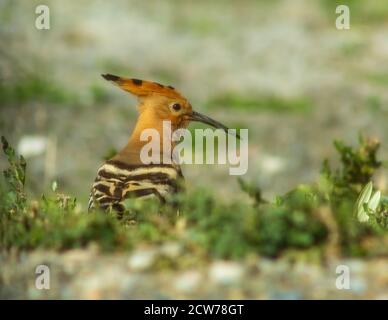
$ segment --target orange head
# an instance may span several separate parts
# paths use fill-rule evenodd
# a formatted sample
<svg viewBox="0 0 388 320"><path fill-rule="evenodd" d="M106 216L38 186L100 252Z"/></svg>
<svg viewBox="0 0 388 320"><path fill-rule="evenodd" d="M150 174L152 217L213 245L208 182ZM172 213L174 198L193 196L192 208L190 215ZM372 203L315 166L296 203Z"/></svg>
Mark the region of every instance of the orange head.
<svg viewBox="0 0 388 320"><path fill-rule="evenodd" d="M216 128L221 128L227 132L228 128L222 124L208 117L193 110L190 102L171 86L165 86L159 83L135 79L125 78L109 74L102 74L103 78L114 83L122 89L134 95L138 98L140 103L139 107L140 115L144 127L159 127L163 121L171 121L172 128L175 129L187 127L190 121L198 121L212 126Z"/></svg>

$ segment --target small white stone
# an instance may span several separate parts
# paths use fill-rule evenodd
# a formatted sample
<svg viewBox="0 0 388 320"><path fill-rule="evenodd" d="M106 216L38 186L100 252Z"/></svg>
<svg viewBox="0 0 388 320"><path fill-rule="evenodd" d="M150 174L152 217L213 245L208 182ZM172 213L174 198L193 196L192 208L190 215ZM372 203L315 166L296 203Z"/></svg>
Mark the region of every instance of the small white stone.
<svg viewBox="0 0 388 320"><path fill-rule="evenodd" d="M18 150L19 154L22 154L25 158L39 155L45 152L47 147L48 142L46 137L42 136L23 136L19 142L18 146Z"/></svg>
<svg viewBox="0 0 388 320"><path fill-rule="evenodd" d="M239 281L243 275L244 271L243 267L239 264L234 262L224 261L214 262L210 267L209 272L210 279L217 283L226 285L233 284Z"/></svg>
<svg viewBox="0 0 388 320"><path fill-rule="evenodd" d="M261 159L259 163L259 164L263 171L264 171L269 174L275 174L280 172L284 170L286 166L286 162L285 159L277 156L266 154L268 155L262 155Z"/></svg>
<svg viewBox="0 0 388 320"><path fill-rule="evenodd" d="M170 258L174 258L178 257L182 250L182 248L180 244L176 242L167 242L163 244L160 249L161 254L162 254Z"/></svg>
<svg viewBox="0 0 388 320"><path fill-rule="evenodd" d="M180 291L189 293L191 292L199 286L202 277L200 272L194 270L190 270L183 273L178 276L175 282L175 288Z"/></svg>
<svg viewBox="0 0 388 320"><path fill-rule="evenodd" d="M144 270L150 267L154 261L155 255L155 250L147 249L142 249L134 252L133 252L129 258L128 263L129 267L133 270L137 271Z"/></svg>

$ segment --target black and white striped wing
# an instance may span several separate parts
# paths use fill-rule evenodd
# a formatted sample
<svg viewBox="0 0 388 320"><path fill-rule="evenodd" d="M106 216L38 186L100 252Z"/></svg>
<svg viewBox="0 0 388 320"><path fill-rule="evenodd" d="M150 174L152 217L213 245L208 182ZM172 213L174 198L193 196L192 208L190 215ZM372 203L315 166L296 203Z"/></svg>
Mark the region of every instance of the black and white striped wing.
<svg viewBox="0 0 388 320"><path fill-rule="evenodd" d="M171 165L131 165L116 161L109 160L105 163L98 171L95 181L92 187L89 203L89 209L96 207L104 209L113 209L120 212L124 210L122 203L125 200L133 197L138 198L157 197L163 203L167 196L178 191L178 185L177 181L181 177L181 173L179 169Z"/></svg>

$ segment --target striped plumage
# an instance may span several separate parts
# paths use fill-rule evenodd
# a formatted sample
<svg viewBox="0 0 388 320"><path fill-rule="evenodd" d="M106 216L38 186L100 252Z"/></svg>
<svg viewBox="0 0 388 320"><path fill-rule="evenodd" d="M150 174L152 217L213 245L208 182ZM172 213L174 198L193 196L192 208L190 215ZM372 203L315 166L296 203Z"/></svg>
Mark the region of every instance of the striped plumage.
<svg viewBox="0 0 388 320"><path fill-rule="evenodd" d="M163 204L169 195L178 192L181 177L183 178L179 167L167 164L153 164L145 165L139 164L133 165L115 160L107 160L99 169L94 183L92 189L89 201L89 210L97 206L102 209L107 210L115 210L122 213L125 209L122 203L129 198L142 198L157 197Z"/></svg>

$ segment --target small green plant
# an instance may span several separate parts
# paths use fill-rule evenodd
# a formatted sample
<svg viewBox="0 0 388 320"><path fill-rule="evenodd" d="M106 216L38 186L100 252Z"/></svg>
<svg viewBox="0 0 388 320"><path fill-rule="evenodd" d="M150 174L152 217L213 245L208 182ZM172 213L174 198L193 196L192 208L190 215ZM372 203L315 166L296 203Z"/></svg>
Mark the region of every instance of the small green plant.
<svg viewBox="0 0 388 320"><path fill-rule="evenodd" d="M7 249L12 247L30 249L39 247L59 249L64 249L74 247L81 247L95 241L104 249L111 249L130 246L130 242L126 239L126 234L114 217L110 215L99 213L88 215L78 212L76 206L76 199L57 192L57 187L53 188L54 194L49 196L43 195L41 199L28 202L24 188L26 163L22 156L17 157L15 151L9 144L6 139L2 137L3 150L7 158L9 166L4 172L4 179L0 185L0 248Z"/></svg>
<svg viewBox="0 0 388 320"><path fill-rule="evenodd" d="M24 210L26 203L26 195L24 191L25 178L26 170L26 162L23 156L17 157L15 151L9 144L3 135L1 138L2 146L3 151L7 158L9 165L8 169L4 170L3 174L6 181L8 185L5 191L4 196L5 200L3 203L5 209L11 211Z"/></svg>
<svg viewBox="0 0 388 320"><path fill-rule="evenodd" d="M377 191L372 195L373 187L373 183L369 182L364 188L361 192L355 206L355 212L357 217L360 222L367 222L369 219L369 215L374 215L379 204L381 195L381 191Z"/></svg>

